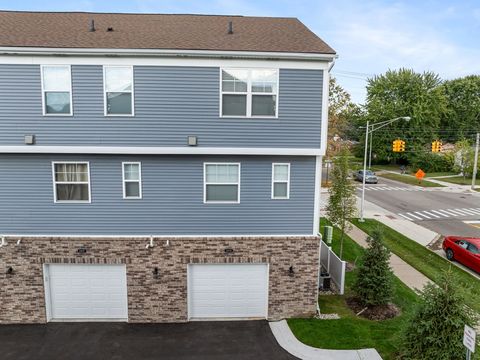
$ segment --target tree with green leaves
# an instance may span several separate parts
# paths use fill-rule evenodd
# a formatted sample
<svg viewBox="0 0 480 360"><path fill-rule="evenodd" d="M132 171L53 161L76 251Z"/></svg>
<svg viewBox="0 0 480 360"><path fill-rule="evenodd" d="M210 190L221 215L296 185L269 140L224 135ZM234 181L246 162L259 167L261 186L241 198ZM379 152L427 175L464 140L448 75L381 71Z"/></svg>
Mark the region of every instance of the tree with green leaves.
<svg viewBox="0 0 480 360"><path fill-rule="evenodd" d="M457 141L468 136L474 132L480 132L480 75L472 75L452 80L443 81L442 87L447 100L447 110L441 121L441 129L445 135L444 138L449 141Z"/></svg>
<svg viewBox="0 0 480 360"><path fill-rule="evenodd" d="M328 137L327 156L334 156L342 146L342 142L334 139L337 136L345 141L353 131L357 130L354 127L354 118L358 116L361 110L359 106L352 102L350 94L337 83L335 78L331 77L329 84L329 100L328 123Z"/></svg>
<svg viewBox="0 0 480 360"><path fill-rule="evenodd" d="M435 284L428 284L421 293L421 301L413 316L403 331L403 349L402 358L407 359L429 360L433 359L440 360L460 360L465 358L465 349L462 342L464 325L475 326L478 320L476 313L466 306L465 301L466 294L462 293L451 270L449 270L441 274L439 281Z"/></svg>
<svg viewBox="0 0 480 360"><path fill-rule="evenodd" d="M357 277L355 282L353 288L363 305L370 306L387 305L392 298L394 289L393 284L393 273L389 264L389 260L391 255L389 249L384 246L383 239L383 232L377 227L367 239L368 246L363 254L361 259Z"/></svg>
<svg viewBox="0 0 480 360"><path fill-rule="evenodd" d="M333 161L333 168L331 178L332 184L329 190L329 200L326 208L327 216L333 224L341 230L340 243L340 250L339 255L342 259L343 251L344 232L348 231L351 225L348 220L356 216L357 211L356 204L355 187L349 177L349 161L348 163L349 154L348 149L342 148L337 156Z"/></svg>
<svg viewBox="0 0 480 360"><path fill-rule="evenodd" d="M473 172L474 152L472 145L469 140L463 139L465 140L458 141L455 145L453 155L455 158L455 163L454 170L462 173L464 180L465 180L467 176L471 176Z"/></svg>
<svg viewBox="0 0 480 360"><path fill-rule="evenodd" d="M437 131L447 108L447 102L444 90L441 86L441 80L437 74L431 72L417 73L409 69L401 69L397 70L390 70L383 74L367 80L367 95L365 107L366 115L363 119L364 124L369 119L371 124L403 116L411 117L410 122L398 121L381 130L377 131L373 134L373 152L378 159L385 159L406 158L416 151L422 151L430 144L432 140L437 138ZM392 153L392 143L397 137L406 140L407 153Z"/></svg>

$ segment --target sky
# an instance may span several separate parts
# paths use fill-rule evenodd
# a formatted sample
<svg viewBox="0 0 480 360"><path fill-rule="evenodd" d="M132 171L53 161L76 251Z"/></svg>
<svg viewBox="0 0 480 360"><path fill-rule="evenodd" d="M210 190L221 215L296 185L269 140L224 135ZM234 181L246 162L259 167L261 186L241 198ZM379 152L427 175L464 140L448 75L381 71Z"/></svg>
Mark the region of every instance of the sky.
<svg viewBox="0 0 480 360"><path fill-rule="evenodd" d="M6 1L0 0L0 9L7 10L70 11L181 13L296 17L337 51L338 57L332 71L337 80L352 96L353 101L362 104L365 100L367 79L391 69L410 68L418 72L432 71L440 75L441 79L451 79L472 74L480 74L480 0L411 0L401 1L379 0L233 0L93 0L68 1L52 0L12 0Z"/></svg>

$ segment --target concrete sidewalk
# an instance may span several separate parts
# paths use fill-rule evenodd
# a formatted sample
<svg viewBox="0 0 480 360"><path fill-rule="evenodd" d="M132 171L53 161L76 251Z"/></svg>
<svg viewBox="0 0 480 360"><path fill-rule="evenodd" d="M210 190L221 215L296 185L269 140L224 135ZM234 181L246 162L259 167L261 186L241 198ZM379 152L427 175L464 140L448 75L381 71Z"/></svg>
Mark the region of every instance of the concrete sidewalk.
<svg viewBox="0 0 480 360"><path fill-rule="evenodd" d="M285 320L274 322L270 322L270 328L280 346L292 355L300 359L307 360L380 360L382 359L375 349L345 350L336 350L320 349L309 346L302 343L294 336Z"/></svg>
<svg viewBox="0 0 480 360"><path fill-rule="evenodd" d="M410 288L415 291L422 290L424 286L432 282L427 278L427 277L404 261L396 255L392 253L390 260L390 265L392 269L394 274L406 285ZM347 233L350 238L356 242L356 243L365 248L368 246L366 239L367 239L368 235L360 229L353 225L352 224L352 229Z"/></svg>

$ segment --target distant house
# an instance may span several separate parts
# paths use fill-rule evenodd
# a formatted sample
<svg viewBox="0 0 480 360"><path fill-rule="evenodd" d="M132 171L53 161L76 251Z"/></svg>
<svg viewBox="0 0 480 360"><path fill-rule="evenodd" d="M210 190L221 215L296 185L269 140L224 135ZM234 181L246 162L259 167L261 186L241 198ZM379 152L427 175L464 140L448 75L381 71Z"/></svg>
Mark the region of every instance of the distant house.
<svg viewBox="0 0 480 360"><path fill-rule="evenodd" d="M277 319L315 314L318 288L320 171L327 137L328 68L336 56L334 50L296 19L232 16L72 13L0 12L0 269L8 270L0 276L0 323L42 323L56 320L154 322L181 322L195 319L256 318Z"/></svg>

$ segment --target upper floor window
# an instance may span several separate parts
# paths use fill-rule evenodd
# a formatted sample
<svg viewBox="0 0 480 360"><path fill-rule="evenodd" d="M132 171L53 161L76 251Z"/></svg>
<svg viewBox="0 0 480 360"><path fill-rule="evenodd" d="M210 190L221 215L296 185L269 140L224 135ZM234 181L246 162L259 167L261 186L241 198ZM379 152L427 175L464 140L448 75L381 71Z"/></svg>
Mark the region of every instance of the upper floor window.
<svg viewBox="0 0 480 360"><path fill-rule="evenodd" d="M133 116L134 114L133 74L133 66L104 66L104 81L105 115L126 116Z"/></svg>
<svg viewBox="0 0 480 360"><path fill-rule="evenodd" d="M272 163L272 199L289 199L290 175L290 163Z"/></svg>
<svg viewBox="0 0 480 360"><path fill-rule="evenodd" d="M69 65L45 65L41 67L42 87L42 92L43 114L46 115L72 115L71 69Z"/></svg>
<svg viewBox="0 0 480 360"><path fill-rule="evenodd" d="M221 69L221 115L227 117L277 117L278 109L278 70L272 69Z"/></svg>
<svg viewBox="0 0 480 360"><path fill-rule="evenodd" d="M240 203L240 163L204 163L204 202L209 203Z"/></svg>
<svg viewBox="0 0 480 360"><path fill-rule="evenodd" d="M89 164L88 162L53 162L54 195L54 202L90 202L90 187Z"/></svg>
<svg viewBox="0 0 480 360"><path fill-rule="evenodd" d="M142 199L141 176L141 162L125 162L121 165L123 166L123 197L126 199Z"/></svg>

